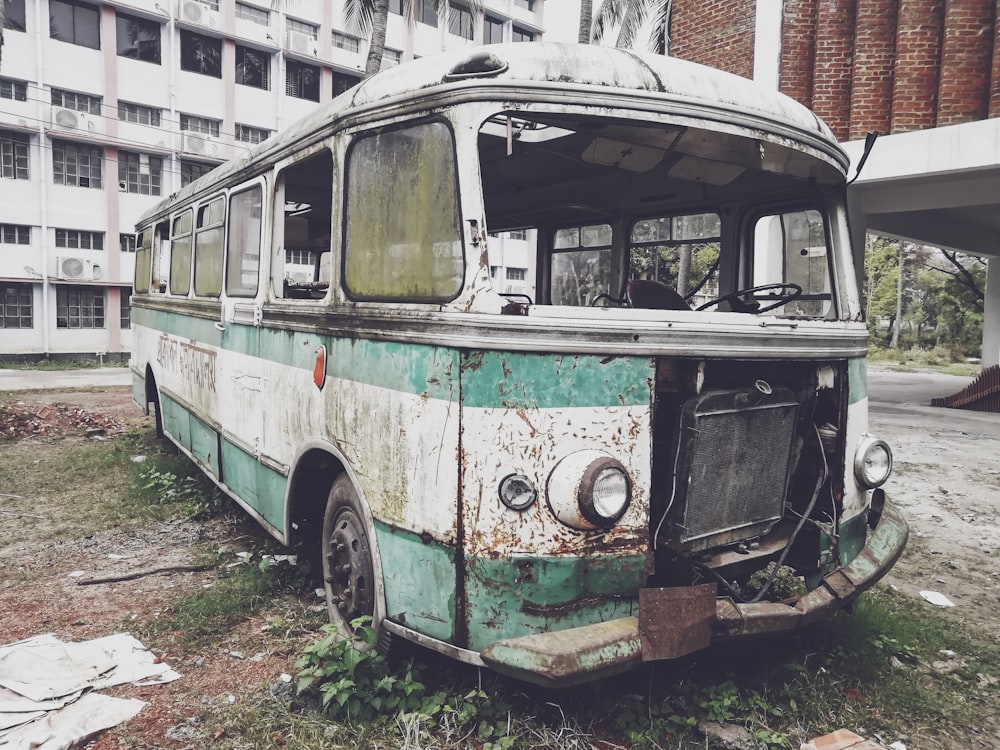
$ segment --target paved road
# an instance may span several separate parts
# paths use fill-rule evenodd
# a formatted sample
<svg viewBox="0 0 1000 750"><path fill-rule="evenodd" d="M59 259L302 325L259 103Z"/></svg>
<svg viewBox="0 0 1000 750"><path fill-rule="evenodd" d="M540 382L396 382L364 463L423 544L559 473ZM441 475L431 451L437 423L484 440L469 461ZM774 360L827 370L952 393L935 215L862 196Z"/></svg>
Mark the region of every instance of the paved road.
<svg viewBox="0 0 1000 750"><path fill-rule="evenodd" d="M85 387L127 386L131 384L130 370L125 367L107 367L77 370L22 370L0 369L0 391L14 391L38 389L59 389Z"/></svg>

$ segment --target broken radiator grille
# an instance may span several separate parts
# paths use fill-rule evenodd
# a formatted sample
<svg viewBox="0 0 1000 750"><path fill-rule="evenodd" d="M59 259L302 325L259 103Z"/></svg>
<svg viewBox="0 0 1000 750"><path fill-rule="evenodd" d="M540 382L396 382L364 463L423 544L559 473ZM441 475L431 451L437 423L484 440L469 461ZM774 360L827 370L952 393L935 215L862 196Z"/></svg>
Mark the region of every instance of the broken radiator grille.
<svg viewBox="0 0 1000 750"><path fill-rule="evenodd" d="M783 514L798 406L789 389L777 389L767 395L752 391L726 391L705 393L688 401L682 412L681 441L673 519L674 541L689 549L699 549L749 538L765 533Z"/></svg>

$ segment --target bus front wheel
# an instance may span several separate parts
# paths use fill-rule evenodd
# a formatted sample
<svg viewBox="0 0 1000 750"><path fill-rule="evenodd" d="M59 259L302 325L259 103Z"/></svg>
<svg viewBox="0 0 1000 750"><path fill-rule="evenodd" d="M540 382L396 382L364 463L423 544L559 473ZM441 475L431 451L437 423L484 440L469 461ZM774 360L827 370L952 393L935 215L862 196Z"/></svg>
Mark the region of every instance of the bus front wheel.
<svg viewBox="0 0 1000 750"><path fill-rule="evenodd" d="M322 547L323 571L330 620L349 634L352 630L351 623L358 618L374 616L375 593L371 547L356 491L349 477L344 473L334 481L330 491L324 517Z"/></svg>

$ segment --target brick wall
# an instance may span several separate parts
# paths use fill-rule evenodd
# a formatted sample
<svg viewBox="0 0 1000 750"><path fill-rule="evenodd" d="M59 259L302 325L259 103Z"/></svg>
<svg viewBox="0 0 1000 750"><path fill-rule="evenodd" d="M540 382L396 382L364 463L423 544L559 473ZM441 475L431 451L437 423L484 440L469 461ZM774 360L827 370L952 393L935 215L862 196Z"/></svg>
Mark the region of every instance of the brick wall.
<svg viewBox="0 0 1000 750"><path fill-rule="evenodd" d="M948 0L946 5L938 94L937 126L985 119L988 115L994 24L994 0Z"/></svg>
<svg viewBox="0 0 1000 750"><path fill-rule="evenodd" d="M674 3L671 21L671 53L677 57L708 65L746 77L752 77L755 21L755 0L684 0Z"/></svg>
<svg viewBox="0 0 1000 750"><path fill-rule="evenodd" d="M856 4L855 0L819 0L817 10L816 36L813 79L812 107L816 113L826 121L839 139L847 139L850 120L852 71L854 54L854 21Z"/></svg>
<svg viewBox="0 0 1000 750"><path fill-rule="evenodd" d="M1000 116L1000 17L998 0L783 0L779 89L818 112L841 139L859 139L870 130L895 133ZM748 77L752 76L755 0L672 0L672 54Z"/></svg>
<svg viewBox="0 0 1000 750"><path fill-rule="evenodd" d="M862 138L870 131L889 133L891 125L893 81L898 13L898 3L894 0L857 0L855 53L851 79L850 124L848 138L852 140Z"/></svg>

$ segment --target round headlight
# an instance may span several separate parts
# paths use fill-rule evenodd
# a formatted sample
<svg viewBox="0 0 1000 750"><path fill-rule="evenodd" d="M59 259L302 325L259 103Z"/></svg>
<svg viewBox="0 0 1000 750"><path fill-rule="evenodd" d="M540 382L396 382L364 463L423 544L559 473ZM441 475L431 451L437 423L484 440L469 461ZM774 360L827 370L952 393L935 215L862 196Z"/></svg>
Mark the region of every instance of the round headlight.
<svg viewBox="0 0 1000 750"><path fill-rule="evenodd" d="M855 458L854 465L855 476L860 484L869 489L873 489L882 485L888 478L892 469L892 452L887 443L872 436L864 436L859 444Z"/></svg>
<svg viewBox="0 0 1000 750"><path fill-rule="evenodd" d="M554 515L563 523L573 528L585 531L608 529L615 525L628 510L631 499L631 479L623 464L600 449L585 449L566 455L552 470L547 483L547 494L548 504Z"/></svg>
<svg viewBox="0 0 1000 750"><path fill-rule="evenodd" d="M524 511L533 505L537 498L537 490L531 479L522 474L511 474L502 479L499 486L499 494L501 501L506 507L516 511Z"/></svg>
<svg viewBox="0 0 1000 750"><path fill-rule="evenodd" d="M626 512L630 498L630 485L624 469L615 459L601 459L592 463L587 469L580 484L578 499L581 512L585 518L598 526L611 526Z"/></svg>

